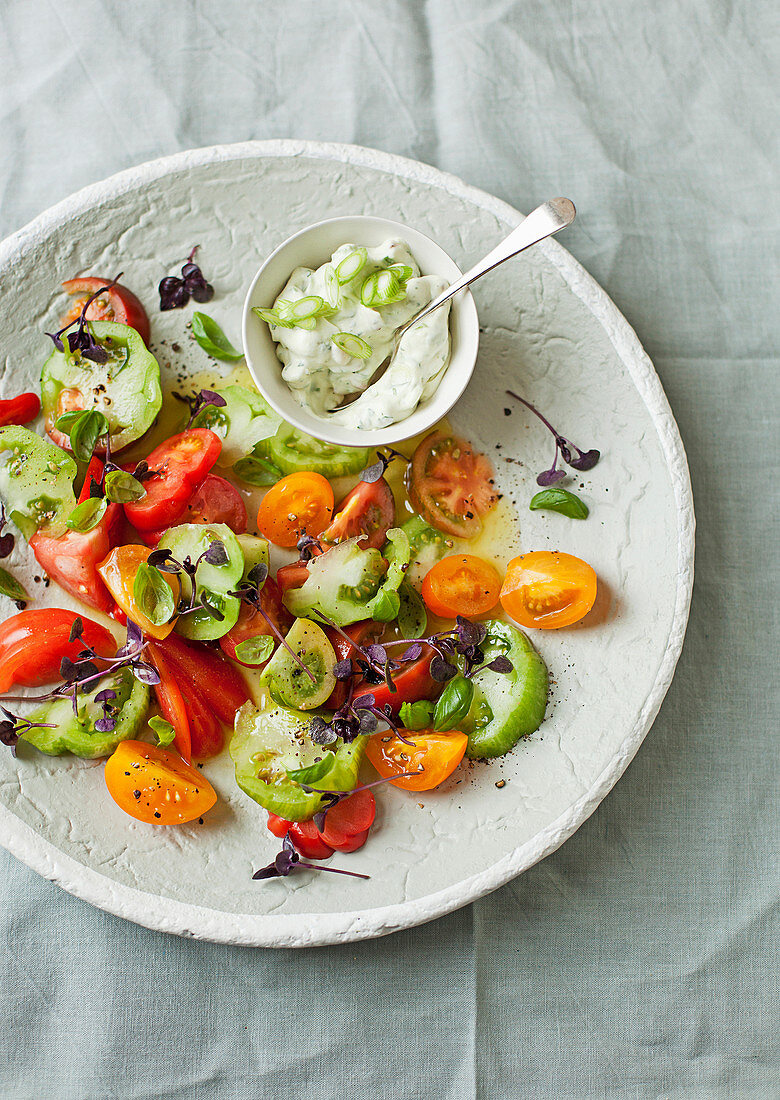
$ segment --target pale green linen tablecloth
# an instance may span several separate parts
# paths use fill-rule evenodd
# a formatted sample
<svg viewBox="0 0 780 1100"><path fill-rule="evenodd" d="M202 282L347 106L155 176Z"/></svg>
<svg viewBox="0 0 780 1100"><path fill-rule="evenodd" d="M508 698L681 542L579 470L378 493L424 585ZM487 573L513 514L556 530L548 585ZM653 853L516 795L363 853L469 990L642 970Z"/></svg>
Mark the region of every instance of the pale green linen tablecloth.
<svg viewBox="0 0 780 1100"><path fill-rule="evenodd" d="M561 850L491 897L430 925L375 942L301 951L236 949L173 938L123 922L63 893L0 850L0 1096L9 1100L120 1098L437 1098L778 1097L777 652L777 264L776 115L777 27L770 0L616 0L431 0L427 2L117 2L0 0L0 232L7 234L71 191L128 166L179 149L252 138L301 137L371 145L436 164L526 210L554 194L574 197L580 216L564 242L617 301L654 359L681 428L691 464L698 521L696 584L686 646L666 702L634 764L599 810Z"/></svg>

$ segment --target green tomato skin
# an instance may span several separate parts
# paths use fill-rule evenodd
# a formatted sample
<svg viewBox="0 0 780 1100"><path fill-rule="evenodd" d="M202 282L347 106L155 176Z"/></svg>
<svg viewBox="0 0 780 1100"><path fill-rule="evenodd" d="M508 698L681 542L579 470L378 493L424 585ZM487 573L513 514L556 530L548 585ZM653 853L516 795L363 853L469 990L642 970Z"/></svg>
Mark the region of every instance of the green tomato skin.
<svg viewBox="0 0 780 1100"><path fill-rule="evenodd" d="M416 515L405 522L401 528L407 537L410 547L410 560L405 582L414 590L419 593L425 576L435 564L453 550L454 544L452 539L431 527L420 516Z"/></svg>
<svg viewBox="0 0 780 1100"><path fill-rule="evenodd" d="M230 745L230 754L235 766L236 781L240 789L266 810L290 821L310 820L323 806L320 795L307 793L295 782L287 777L286 772L310 765L330 750L334 756L330 769L312 785L323 790L350 791L357 785L358 773L368 738L362 735L347 745L340 741L326 749L313 743L307 735L311 715L278 705L262 711L247 702L237 713L234 732Z"/></svg>
<svg viewBox="0 0 780 1100"><path fill-rule="evenodd" d="M143 435L151 425L161 408L162 400L159 363L146 347L141 336L132 327L112 322L89 322L94 336L100 344L116 350L127 357L123 366L111 359L103 365L82 358L77 352L74 356L55 350L43 366L41 378L42 411L48 422L55 419L60 392L64 389L76 388L84 395L84 409L93 408L103 413L108 419L112 452L118 452Z"/></svg>
<svg viewBox="0 0 780 1100"><path fill-rule="evenodd" d="M513 672L504 674L485 669L473 676L474 698L468 715L461 727L468 735L466 754L473 759L485 759L501 756L510 751L521 737L531 734L540 726L545 714L549 687L547 667L527 637L516 628L500 621L487 622L488 634L483 648L488 661L500 653L506 654L513 666Z"/></svg>
<svg viewBox="0 0 780 1100"><path fill-rule="evenodd" d="M79 699L79 716L74 715L71 699L57 698L45 704L30 716L31 721L52 724L54 728L31 728L22 737L44 754L56 756L69 753L87 760L110 756L121 741L134 738L144 725L150 705L150 689L133 676L128 668L115 673L110 673L96 682L87 696ZM118 709L115 728L107 733L95 729L95 722L103 716L103 707L94 701L94 695L105 689L114 690L118 695L112 702Z"/></svg>
<svg viewBox="0 0 780 1100"><path fill-rule="evenodd" d="M286 643L306 666L314 677L314 683L293 658L285 646L279 645L266 667L264 675L267 679L275 696L286 706L306 711L310 711L326 703L335 688L336 680L333 671L336 661L334 649L321 627L310 619L298 618L285 638Z"/></svg>
<svg viewBox="0 0 780 1100"><path fill-rule="evenodd" d="M187 556L194 563L215 539L222 543L228 556L228 563L218 566L202 563L198 568L196 576L196 604L203 591L216 597L224 617L221 621L201 609L178 617L175 630L190 640L207 641L220 639L236 624L240 611L240 600L227 594L234 590L243 577L245 566L244 554L237 537L226 524L182 524L165 531L157 547L167 549L181 563ZM188 578L181 576L182 596L189 599L190 585Z"/></svg>
<svg viewBox="0 0 780 1100"><path fill-rule="evenodd" d="M343 448L317 440L282 421L274 436L258 445L257 453L270 459L284 475L304 471L317 472L329 479L358 473L369 463L370 452L369 448Z"/></svg>
<svg viewBox="0 0 780 1100"><path fill-rule="evenodd" d="M230 467L249 456L257 444L273 435L281 423L281 418L265 401L259 393L241 385L232 385L215 390L226 402L225 406L206 405L198 414L193 422L194 427L209 428L222 438L223 444L218 461L219 466Z"/></svg>
<svg viewBox="0 0 780 1100"><path fill-rule="evenodd" d="M8 461L0 467L0 495L8 510L8 514L28 540L38 531L49 537L58 538L67 531L66 520L77 504L72 484L77 472L76 462L71 455L28 428L13 425L0 428L0 452L11 451Z"/></svg>

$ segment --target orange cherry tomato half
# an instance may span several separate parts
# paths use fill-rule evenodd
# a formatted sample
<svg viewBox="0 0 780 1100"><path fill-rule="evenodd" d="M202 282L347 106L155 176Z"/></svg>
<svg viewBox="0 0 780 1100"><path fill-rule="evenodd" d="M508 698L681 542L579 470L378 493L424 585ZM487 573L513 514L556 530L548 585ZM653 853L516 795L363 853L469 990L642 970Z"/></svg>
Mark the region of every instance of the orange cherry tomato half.
<svg viewBox="0 0 780 1100"><path fill-rule="evenodd" d="M303 533L317 537L329 524L333 513L335 500L333 491L329 483L322 475L312 472L297 472L284 477L267 492L260 504L257 521L259 532L277 546L294 548Z"/></svg>
<svg viewBox="0 0 780 1100"><path fill-rule="evenodd" d="M591 609L595 601L597 590L597 575L589 564L575 556L560 552L538 551L519 556L509 563L500 595L502 605L507 614L520 625L527 628L556 629L571 625L584 617Z"/></svg>
<svg viewBox="0 0 780 1100"><path fill-rule="evenodd" d="M465 734L457 731L439 733L432 730L404 731L404 735L414 744L407 744L398 737L387 733L375 733L368 741L366 755L381 777L390 779L392 785L411 791L426 791L437 787L454 772L464 756L468 739ZM391 779L406 772L419 773L403 778Z"/></svg>
<svg viewBox="0 0 780 1100"><path fill-rule="evenodd" d="M175 626L175 618L168 622L158 625L153 624L142 611L134 599L134 583L139 566L146 562L152 551L147 546L133 545L125 545L112 550L97 568L97 572L119 607L128 617L138 624L146 635L159 640L166 638ZM175 605L179 599L180 585L178 578L174 575L163 573L161 575L172 591Z"/></svg>
<svg viewBox="0 0 780 1100"><path fill-rule="evenodd" d="M120 743L105 765L105 780L110 795L123 810L135 819L152 824L168 825L184 823L200 817L215 804L217 796L213 788L198 769L187 764L175 753L141 741L127 740Z"/></svg>
<svg viewBox="0 0 780 1100"><path fill-rule="evenodd" d="M475 555L452 555L442 559L426 574L422 586L422 595L426 605L433 614L443 617L452 618L459 614L470 618L490 611L498 602L501 589L501 578L497 571L490 563Z"/></svg>

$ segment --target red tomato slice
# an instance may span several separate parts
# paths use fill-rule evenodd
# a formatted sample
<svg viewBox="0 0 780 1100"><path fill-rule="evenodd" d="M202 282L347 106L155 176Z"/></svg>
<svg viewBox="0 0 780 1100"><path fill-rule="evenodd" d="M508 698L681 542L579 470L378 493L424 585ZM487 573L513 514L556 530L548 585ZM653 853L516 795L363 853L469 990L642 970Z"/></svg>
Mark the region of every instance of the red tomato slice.
<svg viewBox="0 0 780 1100"><path fill-rule="evenodd" d="M276 578L278 586L282 595L286 592L292 589L302 587L308 577L308 570L305 562L298 561L279 567L277 571Z"/></svg>
<svg viewBox="0 0 780 1100"><path fill-rule="evenodd" d="M185 701L164 654L162 647L150 644L148 651L149 659L160 675L160 682L154 689L162 715L174 728L175 732L174 744L184 760L190 765L192 756L192 744L190 726Z"/></svg>
<svg viewBox="0 0 780 1100"><path fill-rule="evenodd" d="M109 321L124 324L135 328L148 346L150 338L150 325L147 313L137 296L127 288L120 284L116 284L105 291L91 303L86 312L86 318L91 321ZM85 301L103 287L107 286L112 280L91 276L67 280L62 283L63 288L68 294L79 296L71 308L61 321L61 327L75 320L79 317Z"/></svg>
<svg viewBox="0 0 780 1100"><path fill-rule="evenodd" d="M392 491L384 477L373 483L359 482L340 503L331 523L322 534L322 539L330 543L336 543L360 535L368 535L368 539L360 543L362 548L381 548L384 544L388 530L392 527L395 519L395 503Z"/></svg>
<svg viewBox="0 0 780 1100"><path fill-rule="evenodd" d="M274 814L269 811L268 818L267 827L272 834L279 838L283 838L291 827L292 823L285 819Z"/></svg>
<svg viewBox="0 0 780 1100"><path fill-rule="evenodd" d="M320 834L325 842L335 849L342 850L341 846L345 840L368 831L374 822L376 814L376 803L372 789L364 789L356 792L327 810Z"/></svg>
<svg viewBox="0 0 780 1100"><path fill-rule="evenodd" d="M370 694L374 696L377 707L382 708L389 703L393 714L397 715L403 702L414 702L424 699L436 699L445 685L434 680L430 674L430 666L436 652L429 646L424 646L424 652L418 660L405 665L398 671L392 675L392 681L397 690L391 693L386 683L374 685L362 680L355 684L354 695L355 702L362 695Z"/></svg>
<svg viewBox="0 0 780 1100"><path fill-rule="evenodd" d="M367 829L360 833L349 836L345 836L338 844L334 845L334 850L344 853L347 853L355 851L362 847L366 843L371 829Z"/></svg>
<svg viewBox="0 0 780 1100"><path fill-rule="evenodd" d="M208 474L188 502L181 523L202 523L207 524L224 523L237 534L242 534L246 531L248 519L246 506L238 490L228 480L213 474Z"/></svg>
<svg viewBox="0 0 780 1100"><path fill-rule="evenodd" d="M338 662L352 656L355 652L355 647L343 637L344 633L359 646L364 646L380 639L384 631L384 624L378 623L373 620L364 620L344 628L343 634L336 631L329 627L325 627L325 633L333 646ZM343 681L338 681L331 695L325 705L327 709L338 710L346 700L348 692L348 684Z"/></svg>
<svg viewBox="0 0 780 1100"><path fill-rule="evenodd" d="M21 394L11 398L0 400L0 426L17 425L24 425L35 419L40 412L41 404L38 394L30 392Z"/></svg>
<svg viewBox="0 0 780 1100"><path fill-rule="evenodd" d="M85 533L70 531L57 539L37 533L30 538L29 545L43 570L66 591L78 598L88 605L108 614L114 614L115 602L98 573L97 568L118 543L122 526L122 505L109 504L103 518L95 528Z"/></svg>
<svg viewBox="0 0 780 1100"><path fill-rule="evenodd" d="M162 645L166 662L170 665L174 676L185 694L185 684L192 684L219 720L232 727L236 712L250 698L246 684L239 670L216 649L212 649L201 643L186 641L176 634L170 634Z"/></svg>
<svg viewBox="0 0 780 1100"><path fill-rule="evenodd" d="M92 481L99 483L103 475L104 464L100 457L93 455L89 462L81 489L78 498L78 503L82 503L89 498Z"/></svg>
<svg viewBox="0 0 780 1100"><path fill-rule="evenodd" d="M60 679L60 662L64 656L74 660L87 644L101 656L110 657L116 653L117 644L110 632L92 620L69 610L57 608L43 608L23 611L0 624L0 692L7 692L14 684L20 686L36 686ZM83 640L69 641L70 632L77 616L83 621Z"/></svg>
<svg viewBox="0 0 780 1100"><path fill-rule="evenodd" d="M414 508L432 525L442 532L461 538L472 538L481 531L482 517L496 504L498 497L494 485L494 471L490 460L482 453L474 450L467 441L440 430L429 435L416 447L409 470L409 497Z"/></svg>
<svg viewBox="0 0 780 1100"><path fill-rule="evenodd" d="M238 645L245 641L258 636L273 635L273 632L259 610L247 604L242 604L238 620L232 629L220 639L220 647L227 657L247 667L259 667L248 665L237 658L235 652ZM261 590L260 600L262 608L280 633L285 636L295 621L282 602L281 593L278 586L272 577L268 577Z"/></svg>
<svg viewBox="0 0 780 1100"><path fill-rule="evenodd" d="M323 840L313 821L290 822L289 832L293 843L302 856L308 859L316 859L320 860L329 858L333 853L333 848Z"/></svg>
<svg viewBox="0 0 780 1100"><path fill-rule="evenodd" d="M142 533L167 528L181 521L192 496L204 480L219 456L222 445L218 436L208 429L191 428L171 437L153 450L147 460L149 469L159 471L143 483L147 496L124 505L126 515L135 528Z"/></svg>

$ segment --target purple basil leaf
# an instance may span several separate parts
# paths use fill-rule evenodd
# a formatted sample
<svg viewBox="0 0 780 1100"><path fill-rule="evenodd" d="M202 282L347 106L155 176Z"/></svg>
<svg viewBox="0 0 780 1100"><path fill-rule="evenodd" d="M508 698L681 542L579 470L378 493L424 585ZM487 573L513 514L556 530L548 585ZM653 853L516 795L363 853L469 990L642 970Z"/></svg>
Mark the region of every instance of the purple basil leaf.
<svg viewBox="0 0 780 1100"><path fill-rule="evenodd" d="M371 485L381 479L387 467L386 463L381 457L379 461L361 471L360 476L360 480Z"/></svg>
<svg viewBox="0 0 780 1100"><path fill-rule="evenodd" d="M228 563L229 557L223 543L219 540L215 539L209 545L207 549L201 557L201 560L212 566L221 566Z"/></svg>
<svg viewBox="0 0 780 1100"><path fill-rule="evenodd" d="M316 718L312 720L309 731L309 735L312 741L316 744L324 746L330 745L337 740L337 734L330 726L321 719Z"/></svg>
<svg viewBox="0 0 780 1100"><path fill-rule="evenodd" d="M537 476L536 481L539 486L545 487L554 484L564 478L566 475L565 471L554 466L552 468L541 473Z"/></svg>
<svg viewBox="0 0 780 1100"><path fill-rule="evenodd" d="M477 646L484 638L486 634L486 627L481 623L476 623L469 620L463 616L458 615L456 619L456 626L460 645L464 647L470 647Z"/></svg>
<svg viewBox="0 0 780 1100"><path fill-rule="evenodd" d="M71 628L69 636L69 642L71 643L82 637L84 624L81 617L77 617L74 621Z"/></svg>
<svg viewBox="0 0 780 1100"><path fill-rule="evenodd" d="M446 682L453 678L458 672L457 668L447 662L438 655L432 659L430 667L430 674L433 679L438 682Z"/></svg>
<svg viewBox="0 0 780 1100"><path fill-rule="evenodd" d="M100 732L111 732L116 727L116 719L109 717L105 717L101 719L98 719L95 723L95 729Z"/></svg>
<svg viewBox="0 0 780 1100"><path fill-rule="evenodd" d="M266 880L275 877L279 877L279 873L274 863L255 872L252 876L252 880Z"/></svg>
<svg viewBox="0 0 780 1100"><path fill-rule="evenodd" d="M116 698L116 691L109 689L104 689L95 695L95 702L102 704Z"/></svg>
<svg viewBox="0 0 780 1100"><path fill-rule="evenodd" d="M374 707L376 704L376 700L373 694L368 693L362 695L353 701L353 708L357 710Z"/></svg>
<svg viewBox="0 0 780 1100"><path fill-rule="evenodd" d="M141 459L136 466L133 475L138 481L143 482L154 476L160 471L151 469L150 469L146 461ZM112 464L111 463L111 468L115 470L120 469ZM108 469L108 463L106 468Z"/></svg>
<svg viewBox="0 0 780 1100"><path fill-rule="evenodd" d="M358 710L359 718L359 730L360 734L368 734L372 733L377 729L378 723L377 717L372 711L365 709Z"/></svg>
<svg viewBox="0 0 780 1100"><path fill-rule="evenodd" d="M52 340L56 349L61 352L64 351L64 344L61 338L60 333L50 333L46 332L45 335L49 336Z"/></svg>
<svg viewBox="0 0 780 1100"><path fill-rule="evenodd" d="M566 463L570 464L572 459L572 448L575 446L572 444L562 436L556 436L556 444L562 457Z"/></svg>
<svg viewBox="0 0 780 1100"><path fill-rule="evenodd" d="M353 674L353 668L351 660L347 658L336 663L334 667L334 674L337 680L344 681L350 679Z"/></svg>
<svg viewBox="0 0 780 1100"><path fill-rule="evenodd" d="M580 471L587 471L593 468L598 462L600 458L600 451L596 449L592 449L586 452L580 453L578 458L567 460L570 466Z"/></svg>
<svg viewBox="0 0 780 1100"><path fill-rule="evenodd" d="M183 307L189 301L189 293L183 280L174 276L166 276L160 282L158 288L160 299L160 311L166 311Z"/></svg>
<svg viewBox="0 0 780 1100"><path fill-rule="evenodd" d="M202 406L206 406L210 405L218 407L224 407L227 403L223 397L214 391L203 389L200 392Z"/></svg>
<svg viewBox="0 0 780 1100"><path fill-rule="evenodd" d="M387 661L387 653L384 647L379 644L371 644L366 647L365 651L371 660L376 663L384 665Z"/></svg>
<svg viewBox="0 0 780 1100"><path fill-rule="evenodd" d="M513 671L514 667L509 658L504 655L499 655L486 666L490 669L499 673L509 673Z"/></svg>
<svg viewBox="0 0 780 1100"><path fill-rule="evenodd" d="M0 536L0 558L8 557L14 549L15 541L13 534L8 532Z"/></svg>
<svg viewBox="0 0 780 1100"><path fill-rule="evenodd" d="M15 728L15 723L11 721L5 721L0 723L0 743L8 747L12 747L16 745L18 741L18 735Z"/></svg>
<svg viewBox="0 0 780 1100"><path fill-rule="evenodd" d="M132 672L136 679L140 682L150 686L154 686L160 683L160 677L155 668L151 665L142 661L135 661L132 666Z"/></svg>
<svg viewBox="0 0 780 1100"><path fill-rule="evenodd" d="M401 662L415 661L422 655L423 649L422 645L418 642L414 642L408 647L398 659Z"/></svg>
<svg viewBox="0 0 780 1100"><path fill-rule="evenodd" d="M249 572L247 579L253 588L260 588L264 583L268 576L269 570L267 565L263 562L258 562Z"/></svg>

